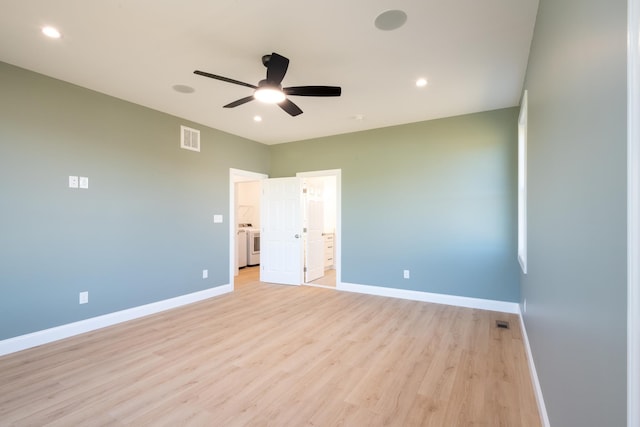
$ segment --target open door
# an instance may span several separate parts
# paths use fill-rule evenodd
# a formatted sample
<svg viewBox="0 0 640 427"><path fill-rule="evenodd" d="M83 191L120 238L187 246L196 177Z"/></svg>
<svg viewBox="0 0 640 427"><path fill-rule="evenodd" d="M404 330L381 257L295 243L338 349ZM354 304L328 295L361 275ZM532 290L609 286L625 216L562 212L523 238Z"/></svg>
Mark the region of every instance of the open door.
<svg viewBox="0 0 640 427"><path fill-rule="evenodd" d="M305 237L304 241L305 247L304 253L305 257L305 283L318 279L324 276L324 239L323 235L324 227L324 181L320 178L307 178L305 181L304 197L305 201Z"/></svg>
<svg viewBox="0 0 640 427"><path fill-rule="evenodd" d="M302 192L301 179L296 177L282 178L266 179L261 181L261 240L260 281L280 284L299 285L303 283L303 268L302 209Z"/></svg>

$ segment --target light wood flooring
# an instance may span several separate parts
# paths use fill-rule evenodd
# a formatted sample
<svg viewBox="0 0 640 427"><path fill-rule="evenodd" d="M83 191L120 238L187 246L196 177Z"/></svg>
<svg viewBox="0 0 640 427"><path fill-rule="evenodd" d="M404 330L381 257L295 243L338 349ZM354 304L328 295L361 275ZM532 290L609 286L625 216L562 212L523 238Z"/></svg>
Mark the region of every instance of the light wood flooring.
<svg viewBox="0 0 640 427"><path fill-rule="evenodd" d="M334 269L327 269L329 270L325 270L324 276L309 283L311 283L311 284L335 288L336 286L336 270Z"/></svg>
<svg viewBox="0 0 640 427"><path fill-rule="evenodd" d="M254 270L239 276L233 293L0 358L0 426L340 426L540 426L518 321L515 315L358 294L306 286L295 287L258 283ZM509 320L512 329L496 329L495 320Z"/></svg>
<svg viewBox="0 0 640 427"><path fill-rule="evenodd" d="M245 267L239 270L240 274L235 280L240 282L240 284L252 281L256 281L259 280L259 266L252 266L250 267ZM324 271L324 276L320 278L310 282L308 284L321 286L326 287L336 288L336 269L328 269Z"/></svg>

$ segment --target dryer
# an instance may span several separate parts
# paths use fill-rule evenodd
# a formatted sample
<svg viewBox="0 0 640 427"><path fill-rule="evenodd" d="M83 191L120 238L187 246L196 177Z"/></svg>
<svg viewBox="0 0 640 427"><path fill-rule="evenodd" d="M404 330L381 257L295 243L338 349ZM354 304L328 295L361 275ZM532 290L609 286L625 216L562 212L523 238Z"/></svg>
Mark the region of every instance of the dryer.
<svg viewBox="0 0 640 427"><path fill-rule="evenodd" d="M260 232L258 228L247 228L247 265L251 266L260 265Z"/></svg>

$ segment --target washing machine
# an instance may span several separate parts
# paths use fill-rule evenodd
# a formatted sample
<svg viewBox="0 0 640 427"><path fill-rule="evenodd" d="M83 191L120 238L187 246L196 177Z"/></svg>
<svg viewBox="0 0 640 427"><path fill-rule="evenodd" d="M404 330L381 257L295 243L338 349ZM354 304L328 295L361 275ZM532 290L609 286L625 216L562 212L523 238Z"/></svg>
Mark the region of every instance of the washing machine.
<svg viewBox="0 0 640 427"><path fill-rule="evenodd" d="M246 229L247 233L247 265L251 266L260 265L260 232L258 228L251 227Z"/></svg>

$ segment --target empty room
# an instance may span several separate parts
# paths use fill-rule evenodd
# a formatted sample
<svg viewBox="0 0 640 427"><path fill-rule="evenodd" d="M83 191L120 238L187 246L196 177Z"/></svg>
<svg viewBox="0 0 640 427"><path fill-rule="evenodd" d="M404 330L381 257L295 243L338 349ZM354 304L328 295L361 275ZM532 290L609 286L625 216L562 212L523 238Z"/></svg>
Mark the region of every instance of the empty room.
<svg viewBox="0 0 640 427"><path fill-rule="evenodd" d="M164 2L6 0L0 8L0 426L246 426L640 426L640 72L640 0L436 0L325 2L200 1Z"/></svg>

